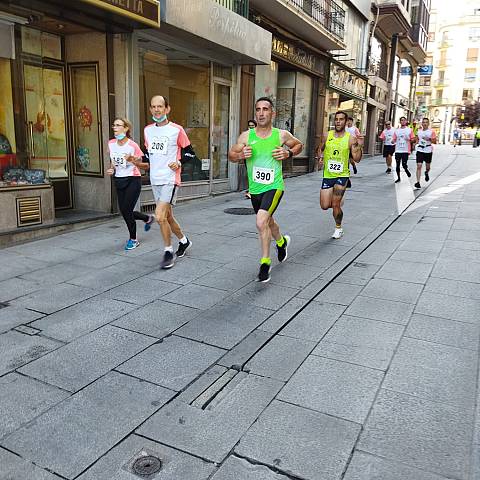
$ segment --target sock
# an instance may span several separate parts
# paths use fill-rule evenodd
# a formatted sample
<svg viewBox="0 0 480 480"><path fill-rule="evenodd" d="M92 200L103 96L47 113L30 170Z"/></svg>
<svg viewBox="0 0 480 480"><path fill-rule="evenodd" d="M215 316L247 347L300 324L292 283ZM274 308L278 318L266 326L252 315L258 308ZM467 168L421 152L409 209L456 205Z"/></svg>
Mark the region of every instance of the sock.
<svg viewBox="0 0 480 480"><path fill-rule="evenodd" d="M173 253L173 247L171 246L165 247L165 252L169 251L169 252Z"/></svg>
<svg viewBox="0 0 480 480"><path fill-rule="evenodd" d="M284 237L282 235L281 239L276 241L276 243L278 247L282 247L284 245L285 241Z"/></svg>
<svg viewBox="0 0 480 480"><path fill-rule="evenodd" d="M271 265L271 259L268 257L262 257L260 263L260 264L264 264Z"/></svg>
<svg viewBox="0 0 480 480"><path fill-rule="evenodd" d="M179 238L179 242L183 244L185 244L189 241L188 240L186 236L183 236L180 240Z"/></svg>
<svg viewBox="0 0 480 480"><path fill-rule="evenodd" d="M341 223L340 225L338 224L336 224L336 228L339 229L343 228L342 227Z"/></svg>

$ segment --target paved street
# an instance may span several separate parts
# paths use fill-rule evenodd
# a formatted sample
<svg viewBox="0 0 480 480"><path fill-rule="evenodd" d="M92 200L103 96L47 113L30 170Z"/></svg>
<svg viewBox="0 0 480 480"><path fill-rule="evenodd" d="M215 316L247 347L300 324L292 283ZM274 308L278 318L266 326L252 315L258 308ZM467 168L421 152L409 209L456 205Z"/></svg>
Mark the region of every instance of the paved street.
<svg viewBox="0 0 480 480"><path fill-rule="evenodd" d="M288 260L280 265L273 261L272 280L267 285L255 282L260 256L254 216L224 214L225 208L250 206L239 192L183 204L175 209L194 246L171 270L160 271L161 241L157 228L138 234L142 246L128 253L122 249L128 235L121 218L83 230L0 250L0 480L134 480L142 477L155 480L478 480L480 476L480 432L477 419L480 307L480 148L439 146L435 150L431 179L426 190L413 191L414 176L395 185L380 157L363 159L345 203L344 238L332 241L333 217L318 207L319 173L286 180L287 191L276 215L281 228L293 238ZM133 473L143 455L147 474ZM148 474L155 461L147 456L160 458L160 472ZM409 160L413 175L416 162Z"/></svg>

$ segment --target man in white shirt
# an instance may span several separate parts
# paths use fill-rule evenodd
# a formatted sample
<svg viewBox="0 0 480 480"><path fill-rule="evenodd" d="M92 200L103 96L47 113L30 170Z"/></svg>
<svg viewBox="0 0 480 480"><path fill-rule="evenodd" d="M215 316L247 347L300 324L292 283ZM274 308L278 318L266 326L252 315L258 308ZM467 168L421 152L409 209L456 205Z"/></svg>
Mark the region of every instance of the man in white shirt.
<svg viewBox="0 0 480 480"><path fill-rule="evenodd" d="M416 157L417 169L416 173L417 183L415 183L415 188L421 188L420 181L423 162L425 162L425 181L429 182L429 174L431 166L433 151L432 144L436 144L437 140L435 131L429 127L429 118L423 118L422 123L422 129L417 131L416 140Z"/></svg>
<svg viewBox="0 0 480 480"><path fill-rule="evenodd" d="M393 141L393 137L395 130L391 126L391 122L386 120L385 124L385 128L380 135L380 138L383 142L383 156L386 161L387 168L385 173L391 174L392 170L391 168L392 164L392 158L395 151L395 144Z"/></svg>
<svg viewBox="0 0 480 480"><path fill-rule="evenodd" d="M396 167L397 179L394 183L400 182L400 164L401 164L408 178L412 176L408 168L408 158L411 151L411 147L414 140L413 130L407 126L407 121L406 117L401 117L400 120L401 126L395 130L393 137L393 141L395 144L395 153Z"/></svg>
<svg viewBox="0 0 480 480"><path fill-rule="evenodd" d="M168 101L164 96L154 95L150 102L150 111L154 123L147 125L144 130L145 146L148 152L150 167L150 182L156 203L155 218L159 224L164 243L164 255L161 265L162 269L172 268L176 257L183 257L192 243L183 233L173 214L172 206L175 205L180 182L181 166L181 156L182 148L191 148L189 139L182 127L169 121L167 116L171 110ZM178 248L174 256L171 240L172 231L179 240Z"/></svg>

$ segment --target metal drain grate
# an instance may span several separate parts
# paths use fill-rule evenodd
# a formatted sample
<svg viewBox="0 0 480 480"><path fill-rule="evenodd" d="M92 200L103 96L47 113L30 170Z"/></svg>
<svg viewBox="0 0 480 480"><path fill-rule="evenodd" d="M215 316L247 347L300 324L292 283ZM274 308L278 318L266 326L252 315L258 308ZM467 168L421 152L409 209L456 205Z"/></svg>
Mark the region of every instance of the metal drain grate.
<svg viewBox="0 0 480 480"><path fill-rule="evenodd" d="M251 215L255 214L255 211L251 208L243 207L240 207L236 208L228 208L224 210L224 213L236 215Z"/></svg>
<svg viewBox="0 0 480 480"><path fill-rule="evenodd" d="M139 458L134 461L132 465L132 472L136 475L145 478L149 477L152 475L154 475L160 471L162 467L162 461L157 457L152 455L148 455Z"/></svg>

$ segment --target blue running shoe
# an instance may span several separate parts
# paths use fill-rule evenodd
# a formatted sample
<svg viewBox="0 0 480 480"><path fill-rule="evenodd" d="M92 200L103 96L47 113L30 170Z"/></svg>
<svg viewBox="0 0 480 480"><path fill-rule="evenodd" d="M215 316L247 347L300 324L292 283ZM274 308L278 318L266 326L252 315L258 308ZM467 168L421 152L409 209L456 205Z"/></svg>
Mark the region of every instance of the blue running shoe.
<svg viewBox="0 0 480 480"><path fill-rule="evenodd" d="M154 219L153 215L149 215L149 219L144 225L144 231L147 232L151 229L151 224L153 223Z"/></svg>
<svg viewBox="0 0 480 480"><path fill-rule="evenodd" d="M125 246L125 250L132 250L138 247L139 245L139 241L137 240L129 239L126 244Z"/></svg>

